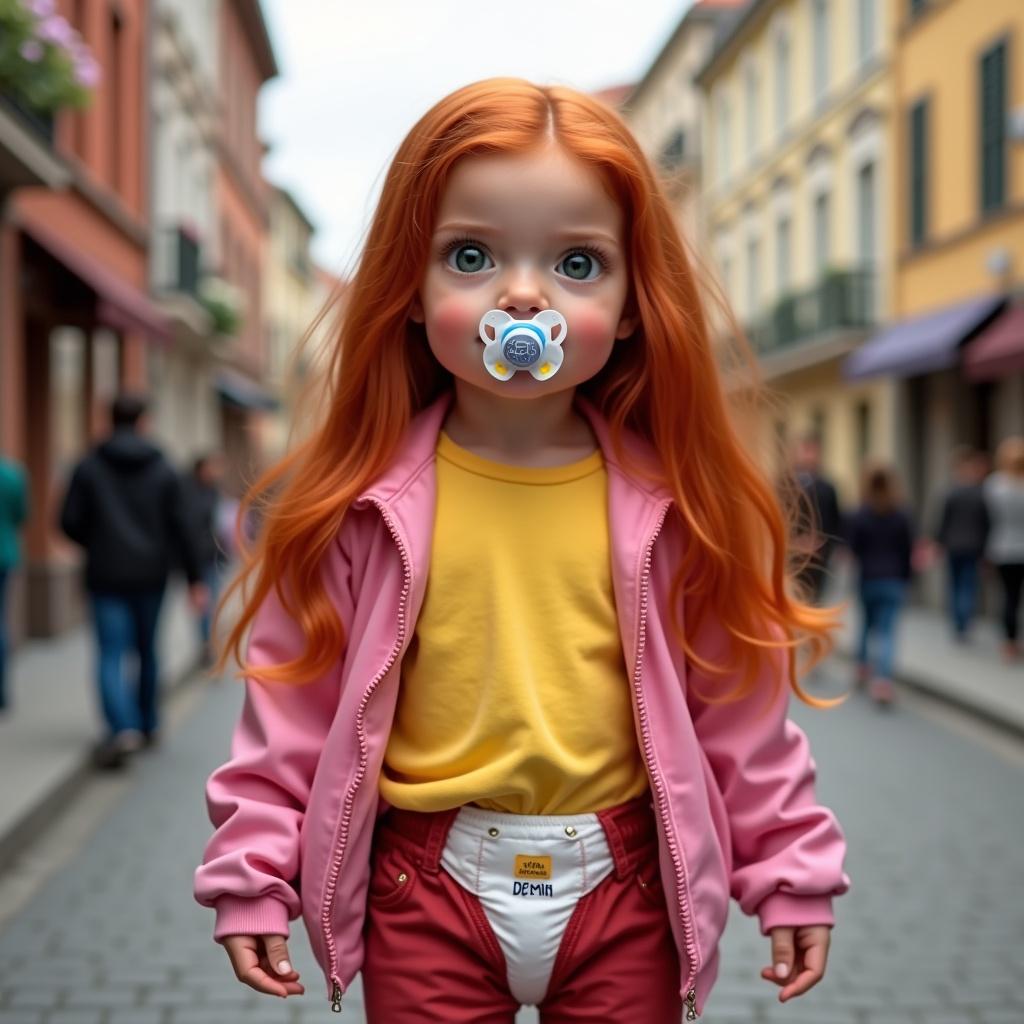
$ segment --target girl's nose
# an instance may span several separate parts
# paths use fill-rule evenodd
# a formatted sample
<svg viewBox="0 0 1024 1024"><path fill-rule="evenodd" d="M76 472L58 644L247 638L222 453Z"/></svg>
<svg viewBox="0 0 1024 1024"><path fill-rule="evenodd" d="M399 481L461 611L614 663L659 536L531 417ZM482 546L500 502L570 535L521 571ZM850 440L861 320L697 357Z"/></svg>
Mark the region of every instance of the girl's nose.
<svg viewBox="0 0 1024 1024"><path fill-rule="evenodd" d="M548 308L549 304L537 274L533 270L521 269L511 273L505 283L497 306L516 318L532 317L542 310Z"/></svg>

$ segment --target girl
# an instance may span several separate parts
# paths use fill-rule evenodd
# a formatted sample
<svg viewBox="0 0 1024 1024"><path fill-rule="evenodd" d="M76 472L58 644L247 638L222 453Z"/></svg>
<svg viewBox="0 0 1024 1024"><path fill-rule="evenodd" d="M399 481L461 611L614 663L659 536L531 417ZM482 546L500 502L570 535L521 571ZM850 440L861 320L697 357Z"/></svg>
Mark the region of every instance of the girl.
<svg viewBox="0 0 1024 1024"><path fill-rule="evenodd" d="M858 683L869 684L871 697L879 704L890 704L895 696L892 678L897 620L904 601L907 584L911 577L914 546L913 528L909 515L900 505L895 472L887 466L874 465L866 468L863 475L861 505L850 518L848 536L850 549L859 566L859 592L862 614L857 667ZM877 657L872 661L868 651L873 637L877 640Z"/></svg>
<svg viewBox="0 0 1024 1024"><path fill-rule="evenodd" d="M324 424L256 488L274 496L244 577L252 587L229 641L237 656L247 629L246 700L229 761L210 777L207 800L216 829L196 878L196 898L217 911L216 933L241 981L279 997L304 991L287 955L288 920L303 915L334 1011L360 968L371 1022L511 1022L520 1004L537 1003L546 1022L696 1020L718 974L718 947L731 893L771 939L772 966L761 971L786 1000L807 991L824 973L835 896L847 890L842 831L813 795L814 767L804 735L786 719L789 688L801 695L791 655L801 640L814 658L826 654L835 612L807 607L788 596L785 524L772 492L731 429L697 282L663 193L635 141L617 115L585 94L498 78L469 86L440 101L408 134L390 168L332 358Z"/></svg>

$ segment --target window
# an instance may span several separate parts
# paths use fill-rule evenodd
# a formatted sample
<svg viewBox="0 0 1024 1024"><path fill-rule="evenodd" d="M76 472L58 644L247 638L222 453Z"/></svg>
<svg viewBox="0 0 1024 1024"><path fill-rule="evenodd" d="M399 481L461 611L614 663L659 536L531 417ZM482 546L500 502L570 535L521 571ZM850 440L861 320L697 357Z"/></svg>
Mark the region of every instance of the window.
<svg viewBox="0 0 1024 1024"><path fill-rule="evenodd" d="M910 220L909 229L911 246L918 246L925 241L928 231L927 217L928 197L927 165L928 155L928 100L920 100L910 111L909 141L910 191L909 202Z"/></svg>
<svg viewBox="0 0 1024 1024"><path fill-rule="evenodd" d="M775 47L775 110L777 130L781 133L785 130L789 120L790 92L790 43L788 35L781 31L776 38Z"/></svg>
<svg viewBox="0 0 1024 1024"><path fill-rule="evenodd" d="M718 132L719 182L728 180L731 170L731 113L728 98L723 96L719 98L718 111Z"/></svg>
<svg viewBox="0 0 1024 1024"><path fill-rule="evenodd" d="M828 0L813 0L812 18L813 22L813 74L814 94L817 100L821 101L826 95L828 88L829 54L829 29Z"/></svg>
<svg viewBox="0 0 1024 1024"><path fill-rule="evenodd" d="M749 66L745 71L746 141L747 155L752 157L757 148L759 120L759 77L755 67Z"/></svg>
<svg viewBox="0 0 1024 1024"><path fill-rule="evenodd" d="M819 275L824 273L830 258L830 198L828 192L822 192L815 198L813 219L814 231L814 251L815 265Z"/></svg>
<svg viewBox="0 0 1024 1024"><path fill-rule="evenodd" d="M1006 200L1006 172L1007 158L1006 135L1007 104L1006 71L1006 42L1002 41L982 54L979 67L980 75L979 89L980 107L979 117L980 139L980 202L982 213L1003 207Z"/></svg>
<svg viewBox="0 0 1024 1024"><path fill-rule="evenodd" d="M791 222L788 216L778 218L776 229L776 253L777 291L781 297L789 290L791 279Z"/></svg>
<svg viewBox="0 0 1024 1024"><path fill-rule="evenodd" d="M908 4L909 14L911 19L915 18L921 14L926 8L928 4L928 0L908 0Z"/></svg>
<svg viewBox="0 0 1024 1024"><path fill-rule="evenodd" d="M820 449L824 452L826 448L827 430L827 412L819 406L812 409L811 416L810 434L817 442Z"/></svg>
<svg viewBox="0 0 1024 1024"><path fill-rule="evenodd" d="M752 238L747 243L747 317L751 322L757 316L760 306L760 247L758 239Z"/></svg>
<svg viewBox="0 0 1024 1024"><path fill-rule="evenodd" d="M857 48L858 64L864 64L872 57L875 47L876 25L876 0L857 0Z"/></svg>
<svg viewBox="0 0 1024 1024"><path fill-rule="evenodd" d="M858 259L861 267L866 269L874 265L876 257L876 207L875 164L866 162L859 170L857 176L857 215L858 219L857 244Z"/></svg>
<svg viewBox="0 0 1024 1024"><path fill-rule="evenodd" d="M110 183L115 191L119 191L122 185L121 174L121 149L127 126L122 123L123 69L123 25L119 15L115 11L110 16L109 31L109 67L107 73L107 78L109 149L108 154Z"/></svg>

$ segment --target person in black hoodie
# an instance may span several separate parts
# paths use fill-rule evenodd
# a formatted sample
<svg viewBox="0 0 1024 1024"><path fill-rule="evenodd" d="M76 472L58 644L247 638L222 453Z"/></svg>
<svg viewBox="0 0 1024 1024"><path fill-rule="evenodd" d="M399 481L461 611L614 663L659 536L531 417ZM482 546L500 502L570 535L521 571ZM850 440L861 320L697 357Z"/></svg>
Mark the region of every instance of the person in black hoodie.
<svg viewBox="0 0 1024 1024"><path fill-rule="evenodd" d="M158 726L158 671L156 637L160 607L172 565L180 559L190 585L190 599L197 610L207 604L206 588L201 581L194 541L187 528L179 478L158 447L145 439L147 401L142 396L123 394L112 405L113 432L110 438L93 449L75 468L61 509L60 524L66 535L86 550L86 586L91 604L98 647L98 688L108 734L96 752L101 767L120 767L126 754L156 741ZM126 653L138 653L137 679L130 683L122 669Z"/></svg>
<svg viewBox="0 0 1024 1024"><path fill-rule="evenodd" d="M807 562L797 575L809 600L816 605L821 605L829 582L832 558L837 545L842 539L842 520L836 488L821 472L820 443L816 436L808 434L798 440L793 459L793 473L802 496L798 511L798 521L793 547L807 556Z"/></svg>
<svg viewBox="0 0 1024 1024"><path fill-rule="evenodd" d="M904 601L907 584L911 577L914 537L911 519L900 503L895 471L886 466L876 465L867 467L863 476L862 503L847 521L847 542L859 568L859 594L862 612L862 622L858 650L857 676L860 683L870 682L870 695L879 704L890 704L894 697L892 678L897 620ZM877 655L873 660L868 653L872 638L877 638Z"/></svg>

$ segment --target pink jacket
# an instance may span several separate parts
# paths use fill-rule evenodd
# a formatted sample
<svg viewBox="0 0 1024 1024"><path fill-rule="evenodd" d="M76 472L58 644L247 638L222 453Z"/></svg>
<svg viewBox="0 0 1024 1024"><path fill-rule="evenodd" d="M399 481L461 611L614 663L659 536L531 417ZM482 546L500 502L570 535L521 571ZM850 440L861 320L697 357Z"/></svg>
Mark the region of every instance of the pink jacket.
<svg viewBox="0 0 1024 1024"><path fill-rule="evenodd" d="M302 914L334 1008L360 968L371 841L375 819L388 808L378 793L378 777L398 695L400 666L422 603L430 562L436 496L435 447L450 393L416 416L396 461L354 503L324 561L326 585L350 638L336 664L322 678L303 686L247 683L244 709L234 733L231 759L211 775L207 788L208 811L216 829L194 878L197 901L216 910L216 940L232 934L288 934L288 922ZM758 914L763 934L776 925L833 924L831 898L848 890L843 835L832 813L814 802L815 768L804 733L787 719L788 687L784 680L772 702L765 700L782 665L764 669L757 696L714 707L689 694L691 680L706 687L670 640L670 582L684 539L674 517L666 518L672 498L629 475L628 466L652 456L644 441L631 436L625 466L614 456L605 420L582 398L579 403L600 442L607 464L612 575L622 643L631 676L637 738L645 757L659 824L660 866L680 962L681 991L691 1020L701 1010L717 976L719 944L731 894L746 914ZM278 663L296 656L304 644L299 628L271 597L259 611L249 640L249 657L256 664ZM724 631L709 626L694 642L711 661L723 649Z"/></svg>

